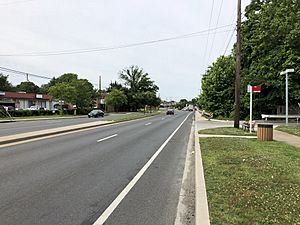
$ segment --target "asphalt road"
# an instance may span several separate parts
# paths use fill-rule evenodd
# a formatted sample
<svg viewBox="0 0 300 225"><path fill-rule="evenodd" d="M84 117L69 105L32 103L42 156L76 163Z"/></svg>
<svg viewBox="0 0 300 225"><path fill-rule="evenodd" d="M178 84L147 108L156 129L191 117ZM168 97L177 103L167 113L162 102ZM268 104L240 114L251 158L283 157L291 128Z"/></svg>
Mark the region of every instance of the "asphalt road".
<svg viewBox="0 0 300 225"><path fill-rule="evenodd" d="M54 128L72 125L87 123L92 122L99 120L110 120L119 117L127 115L125 114L112 114L108 116L104 116L103 118L88 118L87 116L84 118L79 118L57 119L41 120L29 121L21 121L6 123L0 123L0 136L3 136L17 134L27 132L35 131Z"/></svg>
<svg viewBox="0 0 300 225"><path fill-rule="evenodd" d="M192 122L192 115L187 112L179 112L174 116L161 116L83 131L75 133L0 149L0 224L37 225L74 225L78 224L85 225L93 224L98 218L141 169L182 122L185 121L154 161L108 218L104 225L114 224L131 225L174 225L186 153L187 144Z"/></svg>

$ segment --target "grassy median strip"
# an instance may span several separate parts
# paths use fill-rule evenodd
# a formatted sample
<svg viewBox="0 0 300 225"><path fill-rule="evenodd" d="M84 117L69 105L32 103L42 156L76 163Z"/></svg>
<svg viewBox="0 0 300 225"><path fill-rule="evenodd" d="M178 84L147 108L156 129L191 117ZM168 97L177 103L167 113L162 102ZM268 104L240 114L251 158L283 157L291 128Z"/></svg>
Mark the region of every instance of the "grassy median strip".
<svg viewBox="0 0 300 225"><path fill-rule="evenodd" d="M200 138L201 149L202 153L210 214L211 224L216 225L231 224L242 225L289 224L300 224L300 149L276 141L268 142L261 142L256 140L239 138L232 139L226 138Z"/></svg>
<svg viewBox="0 0 300 225"><path fill-rule="evenodd" d="M300 137L300 126L280 126L275 129L281 131L294 135L295 135Z"/></svg>
<svg viewBox="0 0 300 225"><path fill-rule="evenodd" d="M148 117L158 115L162 112L154 112L152 113L145 113L147 114L142 113L136 114L138 113L128 114L129 115L119 117L112 119L112 121L117 122L127 121L132 120Z"/></svg>
<svg viewBox="0 0 300 225"><path fill-rule="evenodd" d="M257 134L253 132L251 133L248 131L243 130L241 129L230 127L222 127L220 128L216 128L201 130L197 133L201 134L205 134L220 135L225 135L242 136L254 136Z"/></svg>

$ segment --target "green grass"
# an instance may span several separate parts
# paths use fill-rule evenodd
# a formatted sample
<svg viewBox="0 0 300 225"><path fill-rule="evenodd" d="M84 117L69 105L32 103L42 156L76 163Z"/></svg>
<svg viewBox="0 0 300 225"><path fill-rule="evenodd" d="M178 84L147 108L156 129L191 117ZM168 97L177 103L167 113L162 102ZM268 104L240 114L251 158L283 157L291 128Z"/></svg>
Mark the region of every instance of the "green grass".
<svg viewBox="0 0 300 225"><path fill-rule="evenodd" d="M234 139L224 138L200 138L201 149L204 166L206 185L207 190L211 224L214 225L240 225L293 224L297 225L300 224L300 162L300 149L276 141L268 142L263 142L251 139L246 139L238 138Z"/></svg>
<svg viewBox="0 0 300 225"><path fill-rule="evenodd" d="M300 136L300 126L280 126L275 129L281 131L298 136Z"/></svg>
<svg viewBox="0 0 300 225"><path fill-rule="evenodd" d="M231 127L223 127L219 128L213 128L209 129L201 130L197 133L201 134L205 134L222 135L227 135L244 136L254 136L257 134L254 132L250 133L249 131L244 131L244 130Z"/></svg>
<svg viewBox="0 0 300 225"><path fill-rule="evenodd" d="M118 117L110 120L117 122L119 122L131 120L139 119L143 118L157 115L161 113L162 112L154 112L152 113L145 113L147 114L142 113L136 114L138 113L131 114L124 116Z"/></svg>

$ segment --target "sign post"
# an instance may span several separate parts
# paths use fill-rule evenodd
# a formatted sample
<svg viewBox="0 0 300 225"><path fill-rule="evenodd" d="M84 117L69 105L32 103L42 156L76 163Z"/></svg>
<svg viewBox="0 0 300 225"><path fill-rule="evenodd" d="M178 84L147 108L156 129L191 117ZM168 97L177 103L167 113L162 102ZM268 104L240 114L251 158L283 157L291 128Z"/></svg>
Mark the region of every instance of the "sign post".
<svg viewBox="0 0 300 225"><path fill-rule="evenodd" d="M252 122L253 106L253 92L261 92L261 86L254 86L248 85L248 92L250 92L250 113L249 128L250 134L252 131Z"/></svg>

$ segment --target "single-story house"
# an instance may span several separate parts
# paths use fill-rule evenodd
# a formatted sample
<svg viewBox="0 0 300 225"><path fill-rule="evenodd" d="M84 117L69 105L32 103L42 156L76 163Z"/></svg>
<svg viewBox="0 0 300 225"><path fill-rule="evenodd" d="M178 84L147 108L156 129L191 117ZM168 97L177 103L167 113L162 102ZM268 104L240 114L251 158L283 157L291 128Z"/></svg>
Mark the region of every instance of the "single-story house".
<svg viewBox="0 0 300 225"><path fill-rule="evenodd" d="M28 93L24 92L16 92L0 91L0 105L7 106L9 106L20 109L27 109L31 107L31 106L35 106L38 108L42 108L50 110L52 109L52 101L50 96L45 94Z"/></svg>

